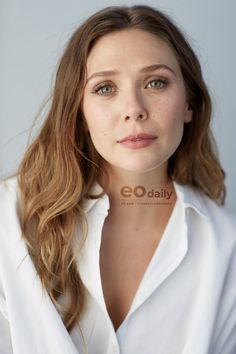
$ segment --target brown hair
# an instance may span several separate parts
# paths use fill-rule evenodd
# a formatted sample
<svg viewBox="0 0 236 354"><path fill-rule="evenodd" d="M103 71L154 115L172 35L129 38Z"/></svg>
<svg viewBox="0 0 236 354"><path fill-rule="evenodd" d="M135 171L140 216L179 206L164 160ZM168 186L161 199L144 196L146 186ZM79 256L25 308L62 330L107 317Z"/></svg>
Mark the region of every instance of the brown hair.
<svg viewBox="0 0 236 354"><path fill-rule="evenodd" d="M84 241L87 234L86 216L81 204L84 198L89 196L90 189L102 174L107 177L103 160L94 147L89 135L85 131L83 124L81 106L86 75L86 61L93 44L101 37L112 32L132 28L144 30L161 38L171 46L181 69L185 84L189 104L193 112L193 121L185 126L182 142L169 161L169 175L179 183L192 185L217 202L223 204L225 192L224 185L224 173L219 163L213 138L209 126L211 115L211 101L203 79L199 62L193 51L181 32L165 14L147 6L134 6L130 7L108 7L98 12L85 21L74 33L68 43L58 67L50 109L39 133L27 150L17 172L21 196L21 217L22 235L43 285L46 289L64 321L69 332L79 320L84 307L85 293L76 264L76 259L82 246L75 248L75 229L78 222L83 226L81 235L76 234L76 239ZM60 294L69 294L69 302L63 309L59 304Z"/></svg>

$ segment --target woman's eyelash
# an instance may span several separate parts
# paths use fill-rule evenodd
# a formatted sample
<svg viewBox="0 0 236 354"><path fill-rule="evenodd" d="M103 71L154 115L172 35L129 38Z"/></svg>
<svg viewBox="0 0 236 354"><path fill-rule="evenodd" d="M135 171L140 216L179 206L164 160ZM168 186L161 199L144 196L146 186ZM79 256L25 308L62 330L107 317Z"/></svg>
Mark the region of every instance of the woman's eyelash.
<svg viewBox="0 0 236 354"><path fill-rule="evenodd" d="M112 92L103 93L99 93L99 91L107 87L111 87L111 88L115 86L109 83L104 83L100 85L99 85L96 87L95 88L93 92L94 93L96 93L102 95L106 95L111 93Z"/></svg>
<svg viewBox="0 0 236 354"><path fill-rule="evenodd" d="M115 87L111 84L109 83L105 83L98 86L94 89L93 93L96 93L102 95L108 95L112 93L110 90L108 93L108 91L101 93L99 93L99 91L105 88L109 88L108 87L112 88ZM147 87L150 83L154 82L158 82L159 84L160 85L151 86L151 88L158 89L160 89L168 85L168 80L164 79L153 79L148 82Z"/></svg>
<svg viewBox="0 0 236 354"><path fill-rule="evenodd" d="M168 83L168 81L164 79L154 79L150 81L149 81L148 85L149 84L153 82L159 82L157 83L161 84L161 89L164 85L165 87ZM153 88L160 88L160 86L153 86Z"/></svg>

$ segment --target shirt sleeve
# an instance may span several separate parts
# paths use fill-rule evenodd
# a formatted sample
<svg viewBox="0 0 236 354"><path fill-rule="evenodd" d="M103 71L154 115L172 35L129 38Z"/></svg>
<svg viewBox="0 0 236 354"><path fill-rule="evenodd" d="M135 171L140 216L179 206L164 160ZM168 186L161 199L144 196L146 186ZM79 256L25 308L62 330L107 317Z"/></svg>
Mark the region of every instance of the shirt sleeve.
<svg viewBox="0 0 236 354"><path fill-rule="evenodd" d="M11 341L10 329L8 319L7 321L5 306L5 302L0 292L0 353L3 354L13 354L12 346Z"/></svg>
<svg viewBox="0 0 236 354"><path fill-rule="evenodd" d="M236 353L236 308L235 306L231 313L228 317L226 321L225 325L218 339L218 345L217 343L216 353L225 354L223 353L234 354Z"/></svg>
<svg viewBox="0 0 236 354"><path fill-rule="evenodd" d="M8 319L7 308L4 292L2 284L1 275L1 271L3 271L4 270L0 269L0 354L13 354L12 344L11 339L10 327ZM3 211L5 210L7 204L6 203L5 184L4 186L2 182L0 185L0 197L1 205L0 203L1 210L0 217L1 215L0 224L0 228L1 232L3 230L2 221L4 219L5 215ZM1 245L1 251L2 249L2 243Z"/></svg>
<svg viewBox="0 0 236 354"><path fill-rule="evenodd" d="M224 286L222 291L216 327L214 333L214 343L213 350L209 353L220 354L236 354L236 284L235 280L236 270L236 249L235 249L229 265L228 273L225 279Z"/></svg>

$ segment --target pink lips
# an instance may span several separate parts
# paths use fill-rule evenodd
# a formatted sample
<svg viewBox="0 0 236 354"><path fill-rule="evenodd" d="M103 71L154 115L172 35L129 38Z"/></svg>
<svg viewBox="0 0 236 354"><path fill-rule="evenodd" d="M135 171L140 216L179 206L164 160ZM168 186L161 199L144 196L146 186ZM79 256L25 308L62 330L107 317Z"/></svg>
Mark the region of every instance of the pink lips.
<svg viewBox="0 0 236 354"><path fill-rule="evenodd" d="M125 146L132 149L142 148L147 146L153 143L153 141L158 137L149 134L143 133L138 133L138 134L126 136L124 139L118 141L118 143L120 143Z"/></svg>

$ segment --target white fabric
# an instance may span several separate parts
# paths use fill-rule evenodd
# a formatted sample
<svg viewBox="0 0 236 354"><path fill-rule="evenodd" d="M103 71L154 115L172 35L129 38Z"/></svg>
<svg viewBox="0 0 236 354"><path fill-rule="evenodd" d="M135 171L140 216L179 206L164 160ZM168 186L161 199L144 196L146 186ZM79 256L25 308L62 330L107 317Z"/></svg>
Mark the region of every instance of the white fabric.
<svg viewBox="0 0 236 354"><path fill-rule="evenodd" d="M17 212L17 185L15 177L0 185L0 354L86 354L83 338L87 344L89 354L223 354L236 354L236 219L209 199L201 195L189 187L174 184L177 195L177 201L162 238L150 262L137 291L128 314L119 328L115 331L106 309L101 283L99 263L99 253L102 227L109 208L109 200L107 194L96 200L86 200L83 206L88 219L89 231L87 240L78 260L78 265L82 279L86 287L87 301L85 311L80 323L81 332L78 326L69 334L49 297L42 287L25 245L20 236L20 228ZM101 187L97 184L93 190L98 191Z"/></svg>

